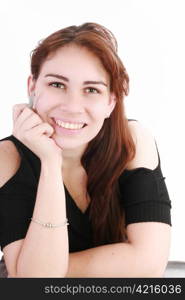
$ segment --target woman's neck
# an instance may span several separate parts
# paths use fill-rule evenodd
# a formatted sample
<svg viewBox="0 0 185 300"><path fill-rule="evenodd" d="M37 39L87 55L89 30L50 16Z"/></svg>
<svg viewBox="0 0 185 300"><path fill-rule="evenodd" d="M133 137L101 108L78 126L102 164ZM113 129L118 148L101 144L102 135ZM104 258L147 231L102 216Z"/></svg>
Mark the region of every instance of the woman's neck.
<svg viewBox="0 0 185 300"><path fill-rule="evenodd" d="M77 148L71 149L64 149L62 150L63 164L62 162L63 169L69 169L80 168L82 167L81 160L82 157L85 150L86 146L82 145L82 146Z"/></svg>

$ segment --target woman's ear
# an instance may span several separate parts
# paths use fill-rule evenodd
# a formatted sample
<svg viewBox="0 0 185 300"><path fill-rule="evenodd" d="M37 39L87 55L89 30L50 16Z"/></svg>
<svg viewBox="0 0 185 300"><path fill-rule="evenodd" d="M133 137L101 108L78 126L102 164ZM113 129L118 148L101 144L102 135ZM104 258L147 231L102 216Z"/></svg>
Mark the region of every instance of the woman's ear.
<svg viewBox="0 0 185 300"><path fill-rule="evenodd" d="M33 109L35 108L34 98L35 96L35 80L33 80L33 76L31 74L28 78L27 84L29 103L29 107Z"/></svg>
<svg viewBox="0 0 185 300"><path fill-rule="evenodd" d="M31 74L28 78L27 83L27 87L28 97L29 97L33 95L35 90L35 82L36 84L35 80L34 80L32 75Z"/></svg>

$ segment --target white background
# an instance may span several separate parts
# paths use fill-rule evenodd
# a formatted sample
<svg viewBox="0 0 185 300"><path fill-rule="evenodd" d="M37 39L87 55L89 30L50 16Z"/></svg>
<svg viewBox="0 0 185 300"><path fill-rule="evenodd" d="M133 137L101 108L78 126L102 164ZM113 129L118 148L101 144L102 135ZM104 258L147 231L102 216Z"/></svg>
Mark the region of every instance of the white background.
<svg viewBox="0 0 185 300"><path fill-rule="evenodd" d="M12 106L16 103L27 102L27 78L30 73L30 53L39 41L53 32L70 25L79 25L85 22L97 22L109 28L115 35L118 41L119 55L126 67L130 77L130 94L125 100L126 109L128 118L135 118L152 131L157 143L160 155L163 174L166 178L166 182L173 207L172 212L172 241L169 260L185 260L185 241L184 237L185 223L184 171L185 167L184 148L184 106L185 94L184 90L185 52L184 34L185 22L185 0L122 0L106 1L94 0L90 1L84 0L72 1L54 0L50 1L44 0L20 1L7 0L1 3L0 12L0 84L1 88L0 103L0 138L10 135L12 130Z"/></svg>

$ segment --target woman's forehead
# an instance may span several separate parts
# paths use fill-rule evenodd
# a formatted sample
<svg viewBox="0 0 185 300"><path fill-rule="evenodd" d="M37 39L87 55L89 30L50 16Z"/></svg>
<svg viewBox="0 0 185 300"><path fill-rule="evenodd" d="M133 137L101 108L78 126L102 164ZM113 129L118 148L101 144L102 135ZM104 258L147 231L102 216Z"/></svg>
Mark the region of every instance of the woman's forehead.
<svg viewBox="0 0 185 300"><path fill-rule="evenodd" d="M56 74L60 74L66 77L70 80L70 78L76 76L81 77L85 80L91 80L109 82L109 77L99 58L89 51L83 47L70 46L66 46L59 49L50 57L46 59L42 66L42 69L40 73L41 76L44 77L49 73Z"/></svg>

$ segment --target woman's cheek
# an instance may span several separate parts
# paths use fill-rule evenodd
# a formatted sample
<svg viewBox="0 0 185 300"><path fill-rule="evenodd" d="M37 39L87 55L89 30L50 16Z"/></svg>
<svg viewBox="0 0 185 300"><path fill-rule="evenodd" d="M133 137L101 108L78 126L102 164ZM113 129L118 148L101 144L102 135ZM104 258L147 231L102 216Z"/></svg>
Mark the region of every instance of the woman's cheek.
<svg viewBox="0 0 185 300"><path fill-rule="evenodd" d="M49 96L48 93L40 93L38 96L38 94L36 95L35 104L35 108L39 110L37 111L41 111L46 110L50 107L51 107L53 100L52 102L52 98L50 94Z"/></svg>
<svg viewBox="0 0 185 300"><path fill-rule="evenodd" d="M46 120L46 116L48 112L49 108L47 103L47 106L45 100L44 102L42 98L37 98L35 102L35 104L33 108L34 108L36 113L40 116L43 121Z"/></svg>
<svg viewBox="0 0 185 300"><path fill-rule="evenodd" d="M105 103L97 103L96 107L95 105L93 111L94 111L94 115L95 115L97 119L105 119L106 112L106 108L104 104Z"/></svg>

